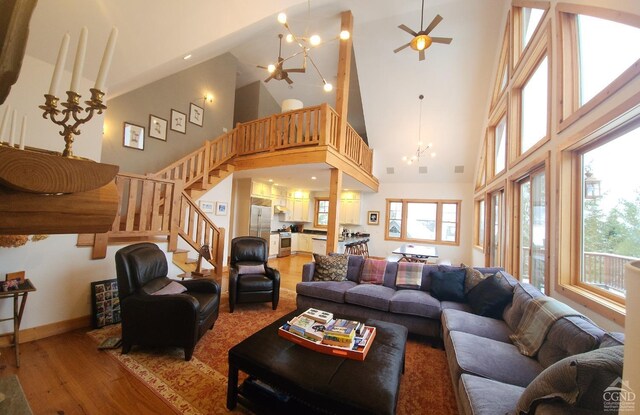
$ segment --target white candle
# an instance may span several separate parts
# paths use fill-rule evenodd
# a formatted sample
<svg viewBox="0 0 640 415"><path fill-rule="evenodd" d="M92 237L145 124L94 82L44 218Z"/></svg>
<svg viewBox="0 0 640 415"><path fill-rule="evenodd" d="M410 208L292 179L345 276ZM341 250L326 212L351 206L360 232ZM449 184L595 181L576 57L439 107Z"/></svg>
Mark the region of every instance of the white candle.
<svg viewBox="0 0 640 415"><path fill-rule="evenodd" d="M87 43L88 31L87 27L83 27L81 31L80 40L79 38L76 54L72 76L70 90L77 93L78 87L79 82L82 75Z"/></svg>
<svg viewBox="0 0 640 415"><path fill-rule="evenodd" d="M57 92L64 68L68 51L69 44L70 40L70 35L67 33L63 36L58 55L49 90L49 95L57 96Z"/></svg>
<svg viewBox="0 0 640 415"><path fill-rule="evenodd" d="M0 127L0 142L3 142L5 137L7 137L5 135L6 125L8 121L10 110L11 112L11 106L7 105L2 122L1 126Z"/></svg>
<svg viewBox="0 0 640 415"><path fill-rule="evenodd" d="M10 147L14 148L15 136L16 122L17 114L17 110L14 109L12 115L11 127L10 132L9 143Z"/></svg>
<svg viewBox="0 0 640 415"><path fill-rule="evenodd" d="M23 116L22 125L20 139L19 148L24 151L25 145L26 128L27 124L27 116L25 115Z"/></svg>
<svg viewBox="0 0 640 415"><path fill-rule="evenodd" d="M107 75L109 71L115 47L116 42L118 35L118 30L115 26L111 32L104 52L101 64L96 81L94 88L104 92L104 86Z"/></svg>

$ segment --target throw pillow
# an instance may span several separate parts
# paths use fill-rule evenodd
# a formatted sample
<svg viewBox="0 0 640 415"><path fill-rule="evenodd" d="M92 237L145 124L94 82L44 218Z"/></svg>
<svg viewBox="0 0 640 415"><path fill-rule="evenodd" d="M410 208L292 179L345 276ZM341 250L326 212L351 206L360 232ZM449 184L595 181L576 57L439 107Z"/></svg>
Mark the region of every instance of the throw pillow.
<svg viewBox="0 0 640 415"><path fill-rule="evenodd" d="M619 403L619 401L606 401L604 394L607 388L625 388L621 381L623 365L623 346L612 346L568 357L557 362L547 368L536 377L526 388L517 402L516 414L534 414L537 405L549 401L563 401L575 408L596 411L603 414L607 405Z"/></svg>
<svg viewBox="0 0 640 415"><path fill-rule="evenodd" d="M187 291L187 288L183 285L175 281L171 281L171 282L161 289L151 294L154 295L168 295L179 294L183 292Z"/></svg>
<svg viewBox="0 0 640 415"><path fill-rule="evenodd" d="M464 290L466 294L483 280L493 274L489 273L485 274L478 270L471 267L467 266L463 263L460 265L465 268L466 275L465 278L465 288Z"/></svg>
<svg viewBox="0 0 640 415"><path fill-rule="evenodd" d="M373 284L382 285L383 283L387 260L379 260L367 258L364 262L364 264L360 275L359 284Z"/></svg>
<svg viewBox="0 0 640 415"><path fill-rule="evenodd" d="M505 308L511 301L513 297L513 292L512 288L505 278L504 278L500 272L485 278L472 288L467 294L467 299L474 313L483 316L490 317L496 319L500 319Z"/></svg>
<svg viewBox="0 0 640 415"><path fill-rule="evenodd" d="M313 281L346 281L348 265L348 255L338 255L326 256L317 254L313 254L315 262Z"/></svg>
<svg viewBox="0 0 640 415"><path fill-rule="evenodd" d="M464 284L466 273L464 269L446 272L434 271L430 274L432 279L431 286L431 292L435 298L441 301L445 301L464 302Z"/></svg>
<svg viewBox="0 0 640 415"><path fill-rule="evenodd" d="M265 269L264 264L260 264L256 265L237 265L238 271L238 275L249 274L265 274Z"/></svg>
<svg viewBox="0 0 640 415"><path fill-rule="evenodd" d="M396 286L406 288L420 289L422 278L423 269L424 263L415 263L407 262L403 261L398 263L398 269L396 277Z"/></svg>

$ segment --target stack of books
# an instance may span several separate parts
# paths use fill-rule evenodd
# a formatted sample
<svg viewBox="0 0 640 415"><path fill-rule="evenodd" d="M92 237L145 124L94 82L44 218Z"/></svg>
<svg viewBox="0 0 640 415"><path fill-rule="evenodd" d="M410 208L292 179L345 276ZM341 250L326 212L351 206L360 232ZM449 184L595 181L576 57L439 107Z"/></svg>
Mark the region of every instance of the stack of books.
<svg viewBox="0 0 640 415"><path fill-rule="evenodd" d="M333 320L326 326L322 340L322 343L334 346L353 348L354 344L354 340L357 334L359 335L364 327L363 323L360 322L342 319L336 319L338 320Z"/></svg>
<svg viewBox="0 0 640 415"><path fill-rule="evenodd" d="M303 313L303 315L312 319L322 324L326 324L330 322L333 318L333 314L329 312L324 311L313 308L309 308L308 310Z"/></svg>
<svg viewBox="0 0 640 415"><path fill-rule="evenodd" d="M308 317L307 318L304 314L293 318L289 323L288 331L302 337L307 338L314 341L319 341L323 339L323 333L325 326L312 319Z"/></svg>

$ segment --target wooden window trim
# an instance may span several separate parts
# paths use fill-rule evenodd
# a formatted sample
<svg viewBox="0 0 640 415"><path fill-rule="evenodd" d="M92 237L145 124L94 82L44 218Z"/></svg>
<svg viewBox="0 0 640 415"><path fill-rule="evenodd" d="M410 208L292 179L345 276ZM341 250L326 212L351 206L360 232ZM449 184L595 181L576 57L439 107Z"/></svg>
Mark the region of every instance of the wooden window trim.
<svg viewBox="0 0 640 415"><path fill-rule="evenodd" d="M579 73L577 23L576 16L579 14L608 20L640 28L640 16L615 10L592 6L562 3L558 3L556 8L558 27L559 46L557 56L559 61L558 70L558 88L556 100L559 111L556 125L557 131L561 132L589 113L622 88L626 84L640 76L640 58L606 87L585 104L580 106L579 88Z"/></svg>
<svg viewBox="0 0 640 415"><path fill-rule="evenodd" d="M473 241L473 247L481 252L484 252L484 245L487 239L484 239L482 244L479 243L480 231L480 222L481 218L484 222L485 228L485 235L486 233L486 198L484 194L480 197L474 199L474 218ZM481 202L484 203L485 208L484 211L484 217L480 218L480 211L479 206Z"/></svg>
<svg viewBox="0 0 640 415"><path fill-rule="evenodd" d="M527 51L524 61L514 76L513 85L510 94L510 104L508 116L509 137L510 141L507 166L511 169L522 161L526 159L549 141L551 136L551 123L552 113L551 109L552 99L552 70L551 47L550 24L546 24L540 36L528 45L533 47ZM541 138L531 147L522 153L521 148L522 102L522 91L539 66L546 57L547 59L547 123L545 136Z"/></svg>
<svg viewBox="0 0 640 415"><path fill-rule="evenodd" d="M391 241L408 242L422 243L438 245L460 246L460 241L461 215L462 200L434 199L386 199L385 234L385 240ZM408 212L407 205L410 203L431 203L436 204L436 236L435 240L416 239L407 237L407 218ZM456 204L456 232L455 241L442 241L442 226L443 204ZM399 237L393 237L389 236L389 223L391 219L390 210L390 203L402 203L401 232Z"/></svg>
<svg viewBox="0 0 640 415"><path fill-rule="evenodd" d="M509 271L507 268L507 253L505 249L505 245L508 225L504 218L508 217L507 209L509 205L507 203L507 188L504 179L499 186L495 186L486 192L486 200L489 202L485 206L487 221L485 225L485 267L502 266ZM502 194L501 209L499 221L501 227L500 236L501 241L499 249L501 260L501 264L492 264L491 260L492 226L491 219L493 212L493 206L491 202L493 195L501 192Z"/></svg>
<svg viewBox="0 0 640 415"><path fill-rule="evenodd" d="M509 63L510 47L509 37L511 21L510 23L511 15L509 12L507 15L507 19L503 35L503 40L497 70L495 77L491 103L490 108L490 113L493 112L494 108L505 95L509 87L510 78L511 73ZM503 70L506 72L507 81L503 90L501 87Z"/></svg>
<svg viewBox="0 0 640 415"><path fill-rule="evenodd" d="M510 131L510 122L508 114L508 94L505 94L504 98L499 104L493 112L489 120L489 126L487 130L487 151L486 155L488 162L486 167L487 183L491 183L505 174L509 165ZM499 172L495 173L495 167L496 163L495 152L496 127L504 117L506 123L505 162L505 167Z"/></svg>
<svg viewBox="0 0 640 415"><path fill-rule="evenodd" d="M476 192L484 188L487 184L487 179L486 175L487 167L487 159L486 155L487 147L487 142L488 138L486 133L481 146L480 157L476 174L475 189Z"/></svg>
<svg viewBox="0 0 640 415"><path fill-rule="evenodd" d="M319 206L321 201L325 201L329 202L329 198L327 197L320 197L315 199L314 222L314 227L323 228L327 228L328 226L329 225L325 225L319 224L318 218L319 212ZM329 208L329 212L331 210L330 206Z"/></svg>
<svg viewBox="0 0 640 415"><path fill-rule="evenodd" d="M545 21L549 15L550 1L515 0L512 2L510 35L511 43L511 65L512 73L516 72L523 61L526 61L525 57L534 43L537 43L537 39L545 26ZM521 34L521 30L522 24L521 20L522 14L522 8L532 8L544 10L543 14L538 25L535 30L528 44L523 49Z"/></svg>
<svg viewBox="0 0 640 415"><path fill-rule="evenodd" d="M520 204L520 185L522 181L544 171L545 177L545 240L546 238L545 252L544 287L546 296L550 294L550 263L551 259L550 250L550 186L550 161L551 155L549 151L543 155L535 159L509 177L509 184L512 204L511 209L511 231L510 240L511 252L509 256L511 262L509 268L514 276L520 280L519 270L520 260L520 228L519 224Z"/></svg>

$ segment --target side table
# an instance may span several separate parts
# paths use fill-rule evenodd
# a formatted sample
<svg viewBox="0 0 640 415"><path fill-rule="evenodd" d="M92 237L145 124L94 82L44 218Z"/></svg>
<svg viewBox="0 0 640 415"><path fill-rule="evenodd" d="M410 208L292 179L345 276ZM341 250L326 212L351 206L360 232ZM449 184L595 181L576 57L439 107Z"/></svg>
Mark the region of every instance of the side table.
<svg viewBox="0 0 640 415"><path fill-rule="evenodd" d="M28 278L24 282L20 283L17 289L6 291L0 291L0 299L5 299L13 297L13 317L5 318L0 319L0 322L13 320L14 324L14 328L13 332L3 334L0 336L13 336L12 346L15 346L16 362L16 366L20 368L19 353L19 333L20 325L23 314L26 301L29 292L36 291L36 289Z"/></svg>

